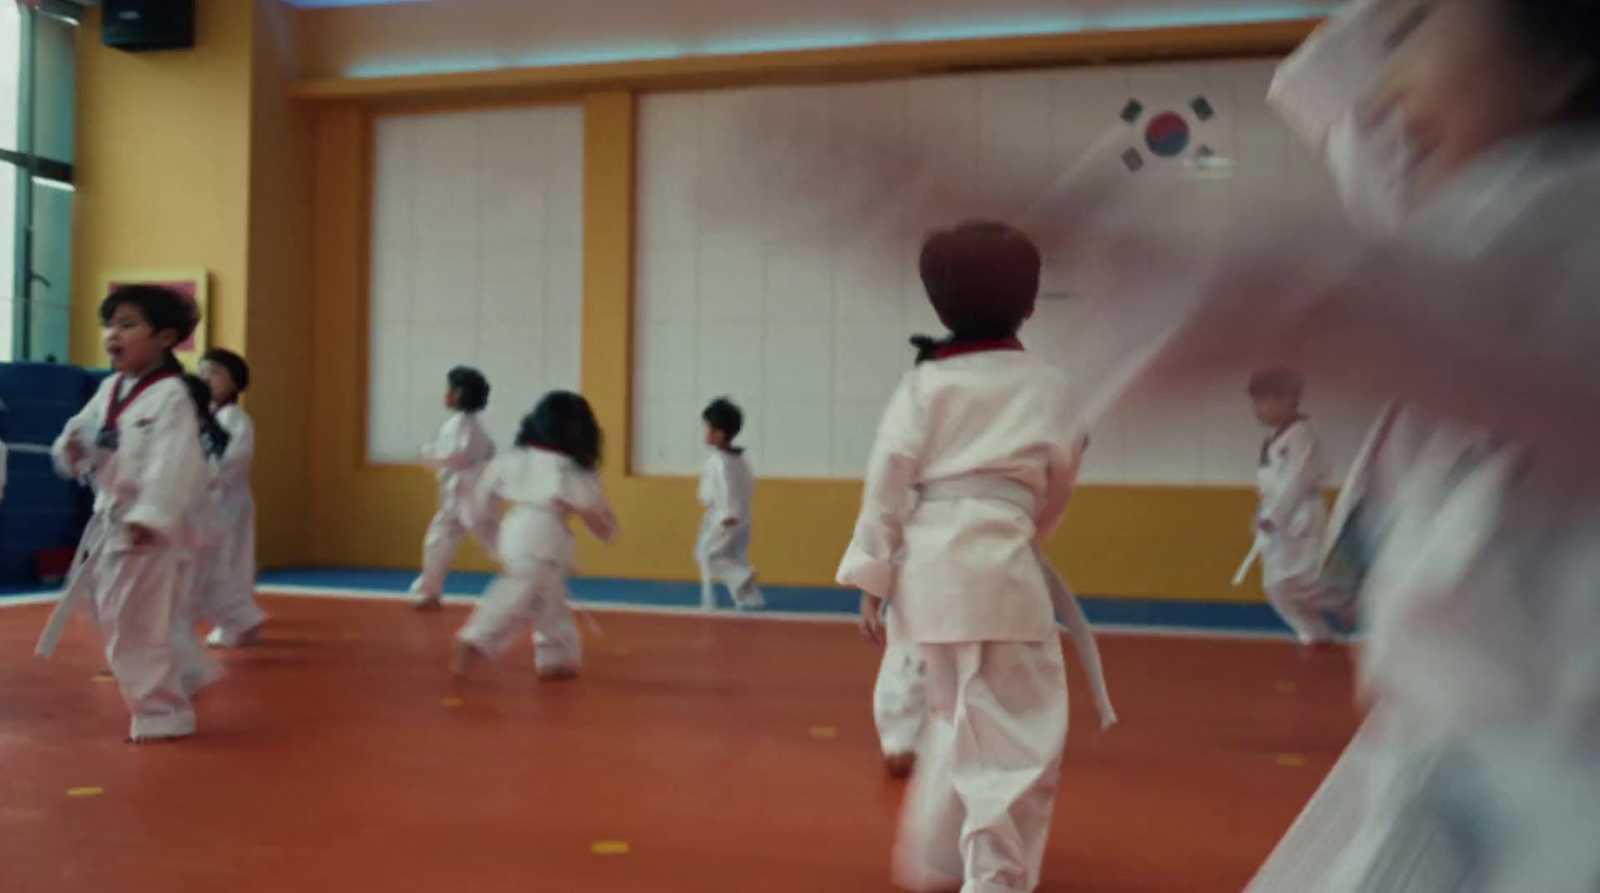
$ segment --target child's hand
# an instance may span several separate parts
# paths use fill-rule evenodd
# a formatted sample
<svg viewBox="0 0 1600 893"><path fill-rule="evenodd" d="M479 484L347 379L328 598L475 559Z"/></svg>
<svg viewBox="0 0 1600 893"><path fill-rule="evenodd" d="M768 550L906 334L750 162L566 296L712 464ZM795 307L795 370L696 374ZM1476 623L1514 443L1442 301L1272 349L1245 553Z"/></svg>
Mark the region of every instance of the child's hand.
<svg viewBox="0 0 1600 893"><path fill-rule="evenodd" d="M885 638L885 631L882 616L883 600L873 595L863 592L860 611L861 615L859 623L862 635L875 644L884 644Z"/></svg>
<svg viewBox="0 0 1600 893"><path fill-rule="evenodd" d="M79 437L75 433L67 440L64 449L67 464L75 470L78 465L85 461L88 455L88 450Z"/></svg>

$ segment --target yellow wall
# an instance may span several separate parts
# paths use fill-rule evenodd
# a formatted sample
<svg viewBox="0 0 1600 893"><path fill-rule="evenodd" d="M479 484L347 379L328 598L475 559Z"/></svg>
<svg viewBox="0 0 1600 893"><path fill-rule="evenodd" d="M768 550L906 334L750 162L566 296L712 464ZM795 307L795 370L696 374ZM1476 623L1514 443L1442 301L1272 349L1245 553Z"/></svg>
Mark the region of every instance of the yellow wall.
<svg viewBox="0 0 1600 893"><path fill-rule="evenodd" d="M308 131L295 123L306 115L286 98L294 76L298 25L293 8L279 0L209 0L198 8L195 50L136 55L107 49L100 43L99 9L91 10L78 35L77 143L72 358L78 363L99 363L98 293L107 272L134 269L205 268L212 276L208 328L211 344L243 351L250 360L258 389L246 399L259 428L254 476L260 515L261 556L265 565L300 563L306 559L306 431L309 426L309 299L305 195L297 186L309 153Z"/></svg>
<svg viewBox="0 0 1600 893"><path fill-rule="evenodd" d="M94 363L98 358L98 292L106 272L143 268L205 268L211 271L210 337L213 344L242 349L246 339L247 222L251 71L252 0L209 0L197 18L197 50L183 53L133 54L106 49L100 42L100 9L92 9L79 30L78 45L72 355L75 362Z"/></svg>
<svg viewBox="0 0 1600 893"><path fill-rule="evenodd" d="M310 216L305 188L310 162L309 112L288 101L300 46L300 24L295 9L280 0L256 0L252 46L251 149L249 157L247 355L257 387L248 399L248 408L257 426L257 451L253 472L258 513L258 551L263 566L302 564L309 554L309 536L305 520L310 510L309 485L311 362L311 297L309 287Z"/></svg>

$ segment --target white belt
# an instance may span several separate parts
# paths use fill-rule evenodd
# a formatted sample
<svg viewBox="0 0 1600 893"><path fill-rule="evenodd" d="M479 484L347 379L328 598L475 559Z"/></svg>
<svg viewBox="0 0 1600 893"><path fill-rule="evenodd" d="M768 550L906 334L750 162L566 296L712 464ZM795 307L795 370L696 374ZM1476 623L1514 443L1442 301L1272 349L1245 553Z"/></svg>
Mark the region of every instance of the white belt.
<svg viewBox="0 0 1600 893"><path fill-rule="evenodd" d="M971 475L934 481L920 485L917 490L922 502L944 502L968 500L996 501L1010 504L1020 509L1031 518L1036 514L1036 499L1031 489L1009 478L997 475Z"/></svg>
<svg viewBox="0 0 1600 893"><path fill-rule="evenodd" d="M1117 717L1109 697L1102 664L1093 630L1073 592L1035 543L1033 550L1044 577L1057 618L1067 632L1090 683L1103 730L1115 724ZM1031 519L1035 515L1037 501L1032 490L1014 480L998 475L971 475L929 482L916 488L922 502L949 502L967 500L984 500L1008 503L1022 510Z"/></svg>

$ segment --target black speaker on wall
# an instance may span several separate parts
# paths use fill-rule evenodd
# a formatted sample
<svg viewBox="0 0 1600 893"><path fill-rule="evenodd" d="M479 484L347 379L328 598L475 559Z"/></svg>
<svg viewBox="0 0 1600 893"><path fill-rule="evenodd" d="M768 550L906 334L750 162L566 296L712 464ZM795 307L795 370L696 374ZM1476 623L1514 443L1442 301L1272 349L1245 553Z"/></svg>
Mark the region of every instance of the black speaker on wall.
<svg viewBox="0 0 1600 893"><path fill-rule="evenodd" d="M104 0L102 12L102 41L106 46L132 52L188 49L194 47L194 0Z"/></svg>

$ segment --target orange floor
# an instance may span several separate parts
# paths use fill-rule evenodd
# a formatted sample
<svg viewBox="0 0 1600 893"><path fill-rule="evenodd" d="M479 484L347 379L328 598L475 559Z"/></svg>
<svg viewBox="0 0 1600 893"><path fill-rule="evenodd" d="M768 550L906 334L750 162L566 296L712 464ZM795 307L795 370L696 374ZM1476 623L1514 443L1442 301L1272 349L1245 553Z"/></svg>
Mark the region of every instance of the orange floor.
<svg viewBox="0 0 1600 893"><path fill-rule="evenodd" d="M580 681L537 685L528 648L482 674L454 707L445 667L448 642L466 609L422 617L393 602L269 598L275 621L263 646L228 659L233 675L200 699L201 735L182 744L125 746L126 717L113 685L94 679L103 668L94 632L80 620L51 664L30 656L46 607L0 608L0 892L9 893L237 893L243 891L430 893L750 891L754 893L888 891L887 860L900 788L881 777L869 707L876 654L846 625L606 614ZM1074 666L1073 732L1042 890L1058 893L1237 893L1354 731L1347 660L1337 651L1306 655L1283 643L1107 636L1102 646L1123 724L1101 739ZM627 855L593 856L597 841L627 841Z"/></svg>

